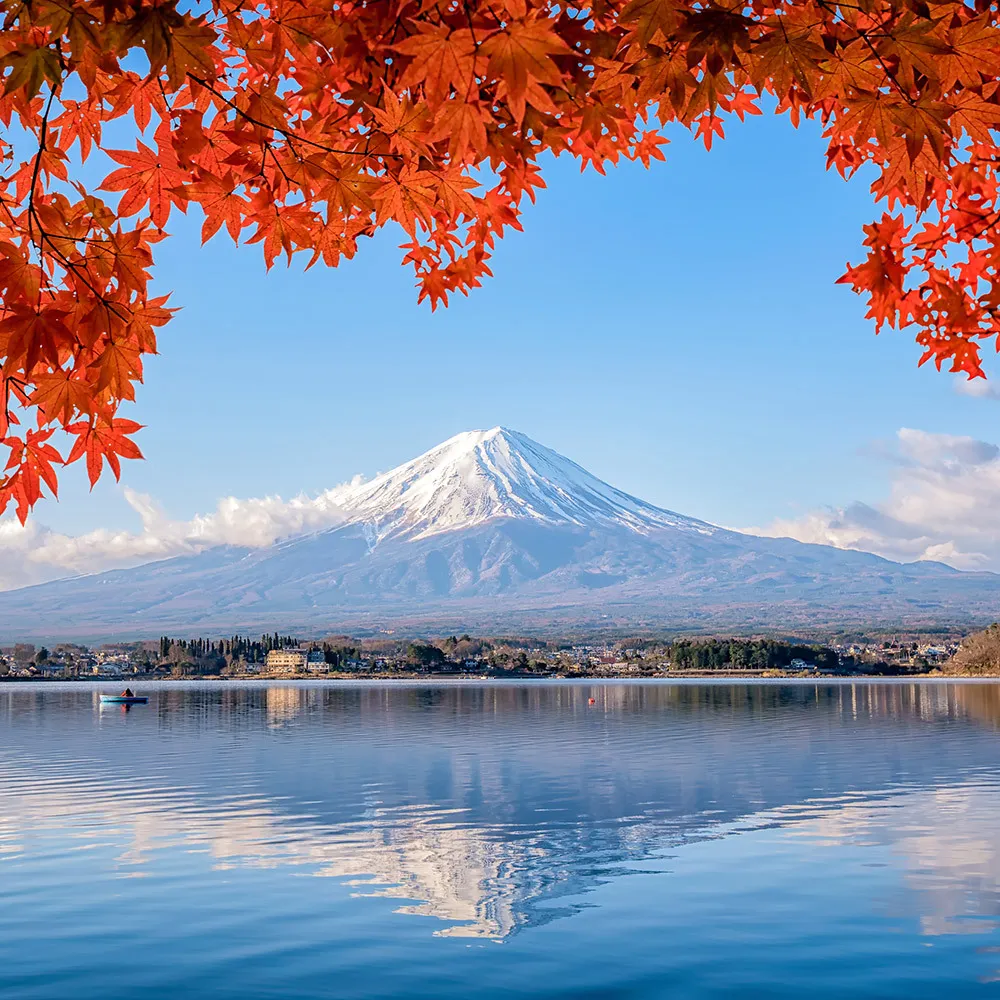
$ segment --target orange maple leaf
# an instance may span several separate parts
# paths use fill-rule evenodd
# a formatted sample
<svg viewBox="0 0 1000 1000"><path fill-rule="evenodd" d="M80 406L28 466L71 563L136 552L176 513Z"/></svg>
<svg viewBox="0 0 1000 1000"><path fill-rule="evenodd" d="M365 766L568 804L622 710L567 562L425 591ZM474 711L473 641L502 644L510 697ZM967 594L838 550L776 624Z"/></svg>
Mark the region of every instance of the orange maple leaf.
<svg viewBox="0 0 1000 1000"><path fill-rule="evenodd" d="M189 174L179 169L173 161L139 141L135 152L124 150L108 150L108 155L123 166L106 177L100 186L101 190L123 193L118 205L119 216L126 217L136 214L148 205L151 220L159 229L163 229L167 222L172 203L183 209L185 202L174 192L188 180Z"/></svg>
<svg viewBox="0 0 1000 1000"><path fill-rule="evenodd" d="M417 23L418 33L395 45L395 50L412 58L400 81L402 86L421 86L430 104L439 104L454 87L460 96L465 96L474 82L476 44L473 32L466 27L452 31L445 25Z"/></svg>
<svg viewBox="0 0 1000 1000"><path fill-rule="evenodd" d="M91 489L100 478L104 460L108 462L116 480L120 479L120 465L119 456L130 459L139 459L143 457L139 447L127 437L142 429L142 425L130 420L116 418L108 422L104 420L82 421L67 425L65 431L78 436L65 462L68 466L85 455Z"/></svg>
<svg viewBox="0 0 1000 1000"><path fill-rule="evenodd" d="M563 79L563 73L552 57L574 55L573 51L555 31L553 23L549 18L541 17L510 24L484 41L481 47L483 52L488 58L487 75L502 80L505 93L510 99L515 121L523 121L525 104L529 83L559 85Z"/></svg>

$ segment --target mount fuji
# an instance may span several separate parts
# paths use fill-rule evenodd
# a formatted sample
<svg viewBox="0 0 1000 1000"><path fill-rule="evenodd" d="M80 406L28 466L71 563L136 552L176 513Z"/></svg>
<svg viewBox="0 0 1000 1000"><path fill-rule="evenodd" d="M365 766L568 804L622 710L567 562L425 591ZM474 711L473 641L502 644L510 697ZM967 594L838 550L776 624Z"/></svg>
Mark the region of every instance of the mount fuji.
<svg viewBox="0 0 1000 1000"><path fill-rule="evenodd" d="M641 534L668 527L712 533L718 530L710 525L657 508L609 486L573 462L516 431L496 426L493 430L461 433L412 461L359 486L349 486L333 492L330 498L344 513L347 522L370 525L379 543L392 537L425 538L444 533L475 528L494 521L512 519L542 525L600 529L623 528Z"/></svg>
<svg viewBox="0 0 1000 1000"><path fill-rule="evenodd" d="M870 554L740 533L656 507L609 486L573 462L516 431L499 428L461 433L421 456L364 484L340 487L323 495L337 516L337 524L256 549L221 546L197 554L0 593L0 638L148 636L170 631L295 628L315 632L397 629L556 632L597 629L775 629L972 624L995 617L1000 600L1000 575L967 573L933 562L898 564Z"/></svg>

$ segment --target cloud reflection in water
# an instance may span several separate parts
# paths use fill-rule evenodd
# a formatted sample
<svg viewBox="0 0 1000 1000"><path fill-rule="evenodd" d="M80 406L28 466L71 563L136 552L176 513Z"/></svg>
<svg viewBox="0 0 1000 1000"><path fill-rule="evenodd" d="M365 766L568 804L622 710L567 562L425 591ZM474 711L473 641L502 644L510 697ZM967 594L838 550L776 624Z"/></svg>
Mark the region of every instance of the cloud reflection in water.
<svg viewBox="0 0 1000 1000"><path fill-rule="evenodd" d="M153 875L171 852L203 852L216 873L251 866L338 879L358 895L398 899L397 913L437 917L437 934L498 939L578 909L601 884L641 871L668 871L685 844L775 830L810 841L819 853L845 846L885 848L902 875L900 896L879 903L890 911L916 916L925 935L986 930L1000 917L1000 786L997 782L1000 688L992 685L606 685L592 686L195 686L153 689L149 710L122 715L97 712L86 689L23 686L0 693L0 723L6 738L0 753L0 867L49 843L81 855L112 843L114 876Z"/></svg>

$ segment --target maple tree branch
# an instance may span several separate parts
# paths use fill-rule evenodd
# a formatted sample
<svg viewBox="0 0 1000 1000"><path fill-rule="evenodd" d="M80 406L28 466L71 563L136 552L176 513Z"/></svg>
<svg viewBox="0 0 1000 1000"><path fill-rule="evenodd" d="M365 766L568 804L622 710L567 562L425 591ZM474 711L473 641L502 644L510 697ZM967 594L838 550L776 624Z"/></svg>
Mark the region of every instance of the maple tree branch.
<svg viewBox="0 0 1000 1000"><path fill-rule="evenodd" d="M973 240L982 238L986 231L994 227L1000 220L1000 208L996 208L990 213L985 213L981 218L971 220L964 225L959 227L954 227L954 236L947 240L949 242L964 242L966 239ZM964 231L975 226L980 223L983 223L982 227L972 235L967 237L958 238Z"/></svg>
<svg viewBox="0 0 1000 1000"><path fill-rule="evenodd" d="M3 381L4 395L3 408L2 413L5 432L4 438L12 423L12 412L10 406L10 388L11 384L14 380L14 376L4 376L0 373L0 381ZM3 481L0 481L0 489L3 485Z"/></svg>
<svg viewBox="0 0 1000 1000"><path fill-rule="evenodd" d="M874 57L883 71L887 79L901 97L912 107L916 102L902 86L897 79L894 73L890 70L870 39L865 29L853 25L849 26L855 31ZM818 6L828 11L836 20L837 14L827 0L816 0ZM887 32L885 37L893 38L892 33ZM841 6L848 6L843 4L837 4Z"/></svg>
<svg viewBox="0 0 1000 1000"><path fill-rule="evenodd" d="M34 242L32 234L32 220L37 218L34 200L36 187L40 170L42 158L46 150L46 143L48 122L55 93L55 86L51 86L48 100L41 121L38 144L38 149L35 155L28 195L28 237Z"/></svg>
<svg viewBox="0 0 1000 1000"><path fill-rule="evenodd" d="M365 153L355 150L338 149L295 134L279 127L262 122L237 106L234 102L205 81L200 78L189 73L189 77L221 100L243 119L256 127L275 132L283 136L288 143L298 142L320 150L338 155L352 155L368 157L385 156L406 159L402 154L385 153L375 154Z"/></svg>

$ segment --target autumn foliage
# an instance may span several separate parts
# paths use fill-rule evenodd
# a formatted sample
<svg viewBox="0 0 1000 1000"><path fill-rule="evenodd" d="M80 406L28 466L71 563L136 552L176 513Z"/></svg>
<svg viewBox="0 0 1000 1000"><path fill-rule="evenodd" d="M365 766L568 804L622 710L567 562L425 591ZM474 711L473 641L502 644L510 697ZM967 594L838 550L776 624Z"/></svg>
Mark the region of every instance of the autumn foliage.
<svg viewBox="0 0 1000 1000"><path fill-rule="evenodd" d="M276 0L266 3L214 0L184 8L174 0L0 0L3 136L0 140L0 438L9 456L0 483L0 513L12 502L23 521L45 486L57 492L56 466L85 458L92 484L107 463L117 477L120 459L141 457L132 437L139 427L116 413L142 379L144 356L156 351L156 330L171 318L165 298L148 293L153 251L173 211L201 210L205 241L224 229L233 240L260 244L267 263L301 252L332 267L357 251L359 239L394 221L405 231L404 256L431 308L488 277L491 249L543 183L538 164L545 153L568 154L600 171L620 161L663 159L663 128L677 121L711 147L732 118L761 113L761 101L793 119L817 118L825 128L828 164L846 177L870 164L885 214L865 229L867 257L839 279L867 297L876 327L913 328L924 359L978 377L982 340L1000 335L998 152L993 133L1000 125L1000 30L996 3L911 0L740 2L736 0L592 0L577 6L547 0ZM113 148L106 135L130 134L135 148ZM51 440L58 430L71 436L61 452Z"/></svg>

